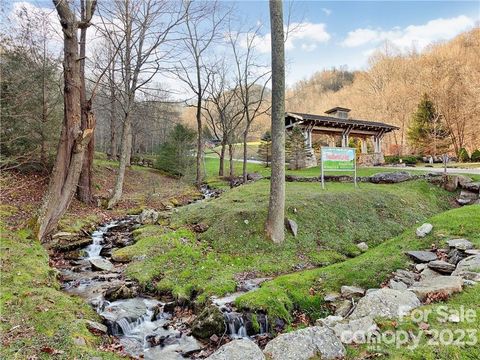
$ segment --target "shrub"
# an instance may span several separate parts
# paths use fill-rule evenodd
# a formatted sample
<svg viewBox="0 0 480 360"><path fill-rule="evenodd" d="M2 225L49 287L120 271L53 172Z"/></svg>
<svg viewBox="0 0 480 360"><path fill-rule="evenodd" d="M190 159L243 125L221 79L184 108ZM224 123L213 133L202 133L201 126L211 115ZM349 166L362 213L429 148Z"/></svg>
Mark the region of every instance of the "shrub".
<svg viewBox="0 0 480 360"><path fill-rule="evenodd" d="M480 162L480 150L478 149L477 149L473 151L471 155L471 161L474 162Z"/></svg>
<svg viewBox="0 0 480 360"><path fill-rule="evenodd" d="M468 162L470 159L470 157L466 149L465 148L461 148L459 151L458 156L458 160L461 162Z"/></svg>
<svg viewBox="0 0 480 360"><path fill-rule="evenodd" d="M155 166L157 168L167 172L175 176L185 177L194 167L195 160L194 153L196 132L180 124L177 124L168 136L168 141L161 146Z"/></svg>

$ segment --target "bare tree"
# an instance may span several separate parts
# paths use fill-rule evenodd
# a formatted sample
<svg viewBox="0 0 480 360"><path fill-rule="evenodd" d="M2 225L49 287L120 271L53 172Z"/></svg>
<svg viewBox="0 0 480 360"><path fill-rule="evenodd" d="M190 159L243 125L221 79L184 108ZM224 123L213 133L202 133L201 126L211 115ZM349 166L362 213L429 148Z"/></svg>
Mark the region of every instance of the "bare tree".
<svg viewBox="0 0 480 360"><path fill-rule="evenodd" d="M190 6L187 14L184 26L183 37L184 48L189 57L179 60L178 65L174 70L175 75L183 82L184 82L194 95L196 111L197 135L196 178L196 183L199 187L203 181L202 164L204 148L202 118L202 103L204 99L207 87L209 86L212 69L206 63L205 58L206 52L215 41L219 39L221 26L229 13L222 10L218 1L205 1L196 3Z"/></svg>
<svg viewBox="0 0 480 360"><path fill-rule="evenodd" d="M268 112L271 108L267 104L267 87L271 78L271 71L260 61L256 52L256 43L261 29L261 25L257 25L244 33L229 31L229 41L233 51L238 87L237 95L244 108L244 128L242 133L243 143L243 165L242 170L243 182L246 183L247 179L247 140L253 121ZM243 53L240 49L240 43L241 39L245 50Z"/></svg>
<svg viewBox="0 0 480 360"><path fill-rule="evenodd" d="M126 167L130 162L132 143L132 112L136 99L137 92L146 86L162 68L160 64L171 52L167 49L159 48L167 43L169 35L173 30L184 18L186 10L181 3L171 2L167 0L160 1L150 0L126 0L119 2L115 2L113 8L104 10L110 17L103 18L104 26L103 30L112 43L117 52L120 66L121 85L116 92L123 115L123 122L120 155L120 163L114 191L108 202L107 208L115 206L120 199L123 191L123 185Z"/></svg>
<svg viewBox="0 0 480 360"><path fill-rule="evenodd" d="M74 10L70 3L60 0L53 0L62 26L64 38L64 118L60 140L58 145L56 159L49 185L39 214L36 220L36 227L35 232L38 239L42 239L51 232L67 209L74 195L82 168L85 149L89 142L93 132L92 128L82 129L81 118L81 75L79 59L78 37L77 33L79 28L88 25L95 10L96 0L87 0L85 8L85 16L82 21L78 21ZM93 116L92 112L87 116Z"/></svg>
<svg viewBox="0 0 480 360"><path fill-rule="evenodd" d="M285 61L284 44L283 3L281 0L270 0L270 11L272 52L272 110L271 114L272 132L272 167L270 185L270 195L268 213L265 228L268 238L277 243L283 242L284 238L284 218L285 196L285 125L284 121L285 105Z"/></svg>
<svg viewBox="0 0 480 360"><path fill-rule="evenodd" d="M207 96L203 106L204 114L207 124L217 139L221 141L221 149L219 155L219 176L224 176L224 164L226 147L229 146L230 164L230 176L233 176L233 142L237 131L244 118L245 112L242 105L238 100L237 87L229 81L228 76L231 71L227 66L225 60L217 64L212 74L210 84L206 90Z"/></svg>

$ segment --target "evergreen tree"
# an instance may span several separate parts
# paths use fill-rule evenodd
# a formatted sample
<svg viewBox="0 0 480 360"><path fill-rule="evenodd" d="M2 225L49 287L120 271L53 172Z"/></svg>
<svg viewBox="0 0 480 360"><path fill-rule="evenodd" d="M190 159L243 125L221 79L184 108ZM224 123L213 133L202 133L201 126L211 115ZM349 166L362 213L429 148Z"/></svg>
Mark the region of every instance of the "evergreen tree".
<svg viewBox="0 0 480 360"><path fill-rule="evenodd" d="M272 139L270 131L268 131L263 134L261 138L261 142L258 149L258 153L260 160L264 163L266 167L270 167L271 155L271 151Z"/></svg>
<svg viewBox="0 0 480 360"><path fill-rule="evenodd" d="M194 152L195 146L196 132L178 123L171 132L167 142L163 144L160 148L156 164L157 168L174 175L184 177L189 175L193 175L195 160Z"/></svg>
<svg viewBox="0 0 480 360"><path fill-rule="evenodd" d="M407 133L408 140L418 153L436 156L438 154L442 154L448 150L450 143L449 132L443 123L441 115L438 114L433 103L429 98L427 94L424 94L422 99L419 104L416 111L413 115L412 121Z"/></svg>
<svg viewBox="0 0 480 360"><path fill-rule="evenodd" d="M305 137L302 131L299 127L294 127L287 137L285 148L287 161L290 163L290 167L295 170L305 167L306 161L307 151L305 141Z"/></svg>
<svg viewBox="0 0 480 360"><path fill-rule="evenodd" d="M477 149L472 152L470 160L473 162L479 162L480 160L480 150L478 149Z"/></svg>

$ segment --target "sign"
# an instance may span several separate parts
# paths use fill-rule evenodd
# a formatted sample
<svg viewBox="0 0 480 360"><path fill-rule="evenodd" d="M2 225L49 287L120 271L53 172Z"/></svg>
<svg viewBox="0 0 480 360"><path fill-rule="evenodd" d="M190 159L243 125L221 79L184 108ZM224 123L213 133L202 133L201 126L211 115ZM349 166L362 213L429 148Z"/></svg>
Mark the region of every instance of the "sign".
<svg viewBox="0 0 480 360"><path fill-rule="evenodd" d="M356 148L332 147L321 147L321 174L322 188L324 188L324 171L350 171L354 172L354 182L356 187Z"/></svg>

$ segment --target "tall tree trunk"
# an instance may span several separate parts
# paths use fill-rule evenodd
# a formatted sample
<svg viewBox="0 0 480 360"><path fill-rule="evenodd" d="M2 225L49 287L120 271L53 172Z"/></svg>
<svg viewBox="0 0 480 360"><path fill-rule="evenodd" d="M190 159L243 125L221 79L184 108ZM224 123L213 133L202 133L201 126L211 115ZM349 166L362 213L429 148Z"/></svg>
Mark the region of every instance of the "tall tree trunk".
<svg viewBox="0 0 480 360"><path fill-rule="evenodd" d="M78 39L77 35L78 25L75 15L69 7L68 3L54 0L57 11L61 19L64 36L64 117L61 135L57 149L57 154L53 170L35 226L35 235L41 241L52 232L67 209L75 193L83 163L85 149L92 136L93 129L81 130L81 124L80 65L78 61Z"/></svg>
<svg viewBox="0 0 480 360"><path fill-rule="evenodd" d="M127 162L131 151L131 134L131 121L130 114L126 114L124 121L122 134L120 156L120 161L118 173L114 190L112 196L109 200L107 207L109 209L113 208L117 204L121 197L123 192L123 186L125 174L126 167L128 166Z"/></svg>
<svg viewBox="0 0 480 360"><path fill-rule="evenodd" d="M221 147L221 148L219 160L220 160L219 165L219 171L218 175L220 176L224 176L224 164L226 147L226 143L223 141L222 140Z"/></svg>
<svg viewBox="0 0 480 360"><path fill-rule="evenodd" d="M285 126L284 122L285 110L285 63L284 50L283 5L282 0L270 0L270 11L272 52L272 105L271 109L272 145L272 164L270 188L270 195L268 213L265 228L267 237L276 243L284 242L284 218L285 196Z"/></svg>
<svg viewBox="0 0 480 360"><path fill-rule="evenodd" d="M115 79L114 60L111 61L110 68L109 84L110 96L110 154L110 158L115 161L117 160L117 155L116 132L116 108Z"/></svg>
<svg viewBox="0 0 480 360"><path fill-rule="evenodd" d="M196 168L196 183L197 187L201 186L203 180L202 171L203 149L203 142L202 125L201 112L202 100L201 95L198 95L197 100L196 118L197 124L197 145Z"/></svg>
<svg viewBox="0 0 480 360"><path fill-rule="evenodd" d="M230 178L233 178L234 176L234 171L233 154L233 146L232 144L228 144L229 156L229 174Z"/></svg>
<svg viewBox="0 0 480 360"><path fill-rule="evenodd" d="M248 118L247 119L247 124L244 132L243 133L243 160L242 171L243 183L245 184L247 181L247 139L249 131L250 126L250 122Z"/></svg>
<svg viewBox="0 0 480 360"><path fill-rule="evenodd" d="M93 202L92 185L92 167L94 151L94 134L93 134L87 147L83 162L82 170L80 174L79 182L77 190L77 198L84 203L89 204ZM83 131L89 127L93 129L88 122L88 115L91 111L91 105L89 106L86 99L85 70L86 44L86 39L87 27L85 26L80 29L80 56L79 60L80 66L80 82L81 86L80 91L81 117L81 127ZM81 1L81 16L83 20L85 17L85 5L83 0Z"/></svg>

